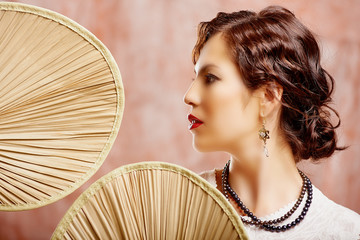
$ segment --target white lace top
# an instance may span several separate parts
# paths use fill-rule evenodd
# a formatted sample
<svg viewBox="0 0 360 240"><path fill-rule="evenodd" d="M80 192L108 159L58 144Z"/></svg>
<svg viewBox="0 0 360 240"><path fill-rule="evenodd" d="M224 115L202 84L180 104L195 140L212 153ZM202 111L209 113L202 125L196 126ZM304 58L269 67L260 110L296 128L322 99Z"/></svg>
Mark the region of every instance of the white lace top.
<svg viewBox="0 0 360 240"><path fill-rule="evenodd" d="M313 199L306 216L303 220L293 228L284 232L271 232L263 230L251 225L244 224L245 228L250 239L274 239L278 240L301 239L309 239L313 240L318 239L324 239L328 240L333 239L341 239L348 240L352 239L356 240L360 240L360 215L353 211L335 203L322 194L323 193L313 185ZM274 213L260 219L262 220L268 220L280 217L290 210L295 203L295 200ZM215 174L215 170L201 173L201 176L209 182L215 187L217 187ZM306 201L302 201L302 203L292 216L283 223L285 224L289 223L299 216Z"/></svg>

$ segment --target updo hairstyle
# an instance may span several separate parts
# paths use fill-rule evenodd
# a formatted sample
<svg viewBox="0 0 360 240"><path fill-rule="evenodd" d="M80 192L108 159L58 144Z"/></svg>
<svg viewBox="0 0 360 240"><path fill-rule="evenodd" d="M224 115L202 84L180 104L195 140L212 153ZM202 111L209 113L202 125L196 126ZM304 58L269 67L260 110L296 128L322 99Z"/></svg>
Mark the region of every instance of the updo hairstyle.
<svg viewBox="0 0 360 240"><path fill-rule="evenodd" d="M280 126L285 138L290 145L297 162L303 159L311 159L315 161L322 158L331 156L335 150L343 150L338 145L335 130L341 123L337 112L330 106L334 83L333 78L320 66L320 52L318 44L313 35L295 16L292 12L282 7L270 6L257 13L250 11L242 11L231 13L219 13L212 21L200 23L198 29L198 39L193 51L193 62L196 63L201 51L207 40L216 34L221 32L227 43L233 59L237 65L245 85L251 90L255 90L261 87L279 85L284 89L281 101L282 106L280 118ZM335 114L339 120L337 124L331 124L331 113Z"/></svg>

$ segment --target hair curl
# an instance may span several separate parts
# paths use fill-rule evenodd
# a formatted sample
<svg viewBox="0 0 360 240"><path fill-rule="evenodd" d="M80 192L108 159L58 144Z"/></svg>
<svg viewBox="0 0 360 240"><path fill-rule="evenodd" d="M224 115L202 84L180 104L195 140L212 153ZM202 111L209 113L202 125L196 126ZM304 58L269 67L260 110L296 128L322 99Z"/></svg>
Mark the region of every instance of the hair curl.
<svg viewBox="0 0 360 240"><path fill-rule="evenodd" d="M222 33L226 40L234 61L236 62L245 84L251 90L255 90L263 86L278 84L283 87L282 106L280 121L280 126L287 141L290 145L296 161L307 159L318 160L322 158L331 156L335 150L345 149L337 146L337 139L335 130L340 124L339 114L330 106L334 83L333 78L320 66L320 52L319 47L312 33L297 19L293 13L284 8L276 6L270 6L257 13L249 11L242 11L231 13L219 12L214 19L208 22L200 22L198 29L198 39L193 51L193 61L195 65L202 48L209 38L218 33ZM331 123L331 112L337 116L339 122L335 125Z"/></svg>

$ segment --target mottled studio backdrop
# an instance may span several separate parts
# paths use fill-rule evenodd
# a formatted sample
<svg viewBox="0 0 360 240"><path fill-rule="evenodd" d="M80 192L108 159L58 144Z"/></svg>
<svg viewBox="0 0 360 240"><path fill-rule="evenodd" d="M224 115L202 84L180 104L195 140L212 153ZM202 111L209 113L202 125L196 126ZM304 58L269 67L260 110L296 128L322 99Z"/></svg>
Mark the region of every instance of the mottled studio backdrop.
<svg viewBox="0 0 360 240"><path fill-rule="evenodd" d="M64 199L43 208L21 212L0 212L0 239L49 239L57 224L75 199L92 183L102 176L121 165L143 161L163 161L178 164L197 172L223 166L228 157L223 154L202 154L194 151L191 144L192 138L188 130L186 116L189 110L181 100L193 76L193 66L191 62L191 51L196 39L196 27L200 21L212 19L218 11L233 11L241 9L259 10L271 4L281 5L290 9L311 29L316 33L321 41L323 56L323 63L336 80L335 105L342 118L342 126L339 132L340 142L351 146L348 150L337 154L326 162L316 165L306 163L301 166L316 185L331 199L360 213L360 107L360 0L298 0L294 1L256 0L182 0L29 0L20 2L40 6L60 13L74 20L95 34L111 51L119 66L125 88L126 100L123 122L116 141L108 157L97 173L79 189Z"/></svg>

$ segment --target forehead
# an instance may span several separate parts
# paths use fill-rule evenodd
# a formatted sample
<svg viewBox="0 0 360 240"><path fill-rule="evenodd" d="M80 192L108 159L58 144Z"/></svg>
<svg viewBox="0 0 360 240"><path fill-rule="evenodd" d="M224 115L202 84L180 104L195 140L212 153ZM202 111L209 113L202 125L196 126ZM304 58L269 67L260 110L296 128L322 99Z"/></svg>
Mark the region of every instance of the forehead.
<svg viewBox="0 0 360 240"><path fill-rule="evenodd" d="M195 72L198 73L201 68L206 65L212 65L219 66L219 67L224 64L233 64L227 44L226 40L225 39L221 33L218 33L210 38L205 44L203 48L201 50L198 60L195 65Z"/></svg>

